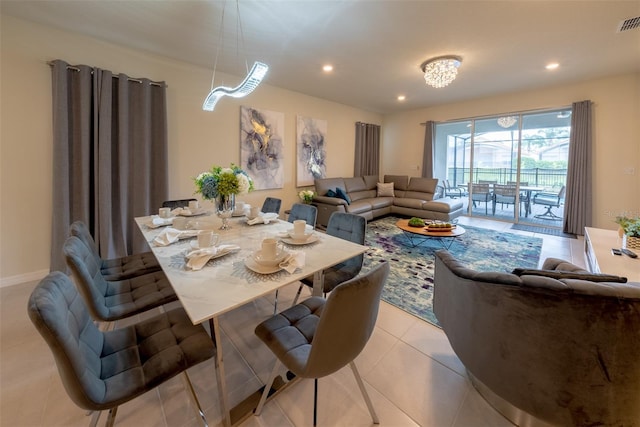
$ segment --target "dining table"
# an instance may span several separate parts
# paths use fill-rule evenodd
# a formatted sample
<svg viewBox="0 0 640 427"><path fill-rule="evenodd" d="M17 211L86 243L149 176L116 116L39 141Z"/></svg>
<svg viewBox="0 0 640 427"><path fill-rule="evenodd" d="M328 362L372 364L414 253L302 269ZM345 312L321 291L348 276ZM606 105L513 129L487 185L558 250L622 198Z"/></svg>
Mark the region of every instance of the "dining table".
<svg viewBox="0 0 640 427"><path fill-rule="evenodd" d="M230 229L220 230L222 220L215 215L207 213L200 216L191 218L188 226L192 233L180 233L189 236L168 244L159 245L154 242L172 225L158 226L152 222L156 216L135 217L135 222L153 252L193 324L209 323L212 339L217 349L216 372L225 426L234 425L247 416L230 407L226 382L219 320L221 315L306 277L313 277L313 295L323 295L323 270L365 252L368 247L316 231L308 243L298 243L288 238L294 224L276 218L268 221L256 223L243 216L229 219ZM294 271L277 268L255 268L254 255L266 238L275 238L284 242L284 249L292 254L297 254L296 260L303 259ZM213 257L199 270L190 269L187 265L187 255L197 247L194 230L213 230L217 235L217 246L233 247L233 250L220 257Z"/></svg>

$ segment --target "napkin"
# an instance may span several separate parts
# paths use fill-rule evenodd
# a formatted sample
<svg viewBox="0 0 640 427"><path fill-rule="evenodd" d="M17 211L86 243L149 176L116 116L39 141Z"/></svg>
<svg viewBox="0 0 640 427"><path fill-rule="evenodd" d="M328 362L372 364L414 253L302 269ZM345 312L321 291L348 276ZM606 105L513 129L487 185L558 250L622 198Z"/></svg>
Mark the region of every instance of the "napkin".
<svg viewBox="0 0 640 427"><path fill-rule="evenodd" d="M248 225L265 224L269 224L269 222L276 220L279 216L275 213L267 213L257 216L256 218L248 220L247 223Z"/></svg>
<svg viewBox="0 0 640 427"><path fill-rule="evenodd" d="M163 226L171 225L173 221L173 217L166 218L162 218L156 215L157 216L153 216L151 220L146 223L147 226L151 228L157 228Z"/></svg>
<svg viewBox="0 0 640 427"><path fill-rule="evenodd" d="M285 270L290 274L294 273L297 268L303 268L305 265L305 253L301 251L291 251L287 257L278 265Z"/></svg>
<svg viewBox="0 0 640 427"><path fill-rule="evenodd" d="M236 245L218 245L220 246L210 248L193 250L186 255L187 261L188 259L186 266L193 270L198 270L202 269L211 258L217 255L221 256L227 253L240 249L240 247Z"/></svg>
<svg viewBox="0 0 640 427"><path fill-rule="evenodd" d="M170 227L168 227L161 232L153 241L156 246L167 246L181 239L191 237L195 237L199 230L180 230Z"/></svg>

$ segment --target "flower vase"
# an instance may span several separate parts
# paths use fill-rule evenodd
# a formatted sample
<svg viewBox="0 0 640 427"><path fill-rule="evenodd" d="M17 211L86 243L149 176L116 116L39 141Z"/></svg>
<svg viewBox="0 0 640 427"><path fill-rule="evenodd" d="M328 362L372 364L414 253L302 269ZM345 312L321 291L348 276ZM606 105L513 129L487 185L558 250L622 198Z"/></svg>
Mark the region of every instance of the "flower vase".
<svg viewBox="0 0 640 427"><path fill-rule="evenodd" d="M215 200L216 208L216 212L218 216L222 219L222 226L219 228L222 230L226 230L231 228L228 222L232 215L235 208L235 194L228 195L219 195Z"/></svg>

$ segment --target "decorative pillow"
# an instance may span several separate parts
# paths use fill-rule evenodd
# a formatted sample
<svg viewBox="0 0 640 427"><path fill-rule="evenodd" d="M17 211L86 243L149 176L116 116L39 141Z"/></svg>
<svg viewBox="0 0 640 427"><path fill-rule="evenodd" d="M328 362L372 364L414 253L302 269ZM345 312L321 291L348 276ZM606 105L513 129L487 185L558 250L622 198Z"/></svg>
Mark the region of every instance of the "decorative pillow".
<svg viewBox="0 0 640 427"><path fill-rule="evenodd" d="M531 269L517 268L512 271L512 273L518 276L527 275L531 275L542 276L557 279L572 279L585 280L593 282L607 282L626 283L628 278L613 275L572 272L556 270L545 270Z"/></svg>
<svg viewBox="0 0 640 427"><path fill-rule="evenodd" d="M377 183L377 196L380 197L394 197L394 184L395 183L392 182L388 183Z"/></svg>
<svg viewBox="0 0 640 427"><path fill-rule="evenodd" d="M329 197L335 197L333 198L337 197L337 196L336 192L330 189L328 190L327 191L326 196Z"/></svg>
<svg viewBox="0 0 640 427"><path fill-rule="evenodd" d="M336 187L336 193L337 197L344 199L348 205L351 203L351 199L345 191L338 187L337 189Z"/></svg>

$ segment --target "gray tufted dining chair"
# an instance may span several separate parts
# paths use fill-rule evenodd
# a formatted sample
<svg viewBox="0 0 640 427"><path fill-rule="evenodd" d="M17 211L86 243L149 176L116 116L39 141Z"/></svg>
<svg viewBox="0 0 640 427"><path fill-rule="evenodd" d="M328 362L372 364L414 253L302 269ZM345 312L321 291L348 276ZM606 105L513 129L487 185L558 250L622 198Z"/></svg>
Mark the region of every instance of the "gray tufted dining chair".
<svg viewBox="0 0 640 427"><path fill-rule="evenodd" d="M61 272L52 272L36 286L29 299L27 311L32 322L52 351L65 390L74 403L81 408L94 412L90 424L95 427L100 415L99 411L110 410L106 426L113 426L118 406L137 397L179 374L184 373L185 385L198 409L202 422L207 425L206 419L185 370L215 356L215 348L206 330L200 325L193 325L183 308L178 308L126 327L106 332L100 331L94 323L76 288L68 276Z"/></svg>
<svg viewBox="0 0 640 427"><path fill-rule="evenodd" d="M93 254L103 276L107 280L120 280L142 275L153 272L160 271L161 267L152 252L145 252L117 258L107 259L101 258L94 240L85 223L81 221L74 221L70 227L70 234L79 238L89 249Z"/></svg>
<svg viewBox="0 0 640 427"><path fill-rule="evenodd" d="M278 198L270 197L266 197L265 201L263 203L261 210L261 212L266 213L275 213L279 215L280 210L282 201Z"/></svg>
<svg viewBox="0 0 640 427"><path fill-rule="evenodd" d="M354 362L355 358L361 353L373 332L377 317L381 293L389 273L389 266L387 262L383 262L365 274L342 283L333 290L327 299L320 297L311 297L302 302L263 322L256 327L255 333L275 355L277 359L255 412L256 417L260 415L275 379L282 365L299 378L314 378L314 405L313 426L317 423L317 394L318 378L325 377L349 365L354 375L374 423L379 424L377 415Z"/></svg>
<svg viewBox="0 0 640 427"><path fill-rule="evenodd" d="M290 213L288 217L288 222L292 223L296 220L305 220L308 225L315 229L316 225L317 215L317 209L315 206L308 204L296 203L292 205Z"/></svg>

